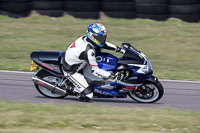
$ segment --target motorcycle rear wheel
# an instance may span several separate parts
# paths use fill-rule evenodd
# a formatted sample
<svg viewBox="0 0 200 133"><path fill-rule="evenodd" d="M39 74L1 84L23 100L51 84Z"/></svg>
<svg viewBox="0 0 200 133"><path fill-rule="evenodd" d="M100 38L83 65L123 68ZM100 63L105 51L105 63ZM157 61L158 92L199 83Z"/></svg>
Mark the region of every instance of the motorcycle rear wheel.
<svg viewBox="0 0 200 133"><path fill-rule="evenodd" d="M143 88L137 88L139 89L132 90L128 92L129 97L130 97L134 100L141 103L153 103L161 99L164 93L164 90L162 85L159 81L156 83L148 82L143 85L144 86L146 87L142 89Z"/></svg>
<svg viewBox="0 0 200 133"><path fill-rule="evenodd" d="M65 96L55 93L54 93L42 86L38 85L35 84L35 86L38 92L44 96L50 98L58 98L58 99L63 98L68 95L66 94ZM56 81L61 80L61 79L44 70L42 68L36 75L37 77L41 77L40 78L45 80L51 83L51 84L55 84Z"/></svg>

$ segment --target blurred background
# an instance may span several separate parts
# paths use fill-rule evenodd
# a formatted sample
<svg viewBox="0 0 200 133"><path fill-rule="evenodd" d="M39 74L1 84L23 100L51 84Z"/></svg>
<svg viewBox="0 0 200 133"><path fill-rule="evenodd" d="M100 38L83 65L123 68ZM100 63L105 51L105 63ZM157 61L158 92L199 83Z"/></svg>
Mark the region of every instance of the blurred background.
<svg viewBox="0 0 200 133"><path fill-rule="evenodd" d="M90 18L97 19L101 17L101 12L106 15L110 17L117 18L146 18L156 20L166 20L171 17L180 19L189 22L199 22L200 18L200 0L0 0L0 14L5 15L16 18L21 17L25 17L29 16L32 11L35 11L42 15L45 15L53 17L62 17L65 13L73 16L79 18Z"/></svg>

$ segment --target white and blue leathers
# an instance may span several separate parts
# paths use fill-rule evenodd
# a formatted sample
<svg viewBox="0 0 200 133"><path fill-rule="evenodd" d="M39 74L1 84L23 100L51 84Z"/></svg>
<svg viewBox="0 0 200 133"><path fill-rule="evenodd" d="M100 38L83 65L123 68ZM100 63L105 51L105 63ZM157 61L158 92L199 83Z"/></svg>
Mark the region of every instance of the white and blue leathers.
<svg viewBox="0 0 200 133"><path fill-rule="evenodd" d="M112 75L110 72L100 69L97 64L95 56L96 54L100 49L91 42L86 36L81 36L83 37L78 38L75 42L70 45L66 51L63 65L64 75L72 82L75 87L75 91L79 93L82 93L87 97L91 99L93 96L92 90L90 89L89 85L84 77L81 73L79 73L81 69L83 69L87 62L90 66L93 74L94 75L101 78L108 78L108 79L112 77ZM117 52L121 52L121 48L120 48L113 44L106 42L103 48L107 49L114 50Z"/></svg>

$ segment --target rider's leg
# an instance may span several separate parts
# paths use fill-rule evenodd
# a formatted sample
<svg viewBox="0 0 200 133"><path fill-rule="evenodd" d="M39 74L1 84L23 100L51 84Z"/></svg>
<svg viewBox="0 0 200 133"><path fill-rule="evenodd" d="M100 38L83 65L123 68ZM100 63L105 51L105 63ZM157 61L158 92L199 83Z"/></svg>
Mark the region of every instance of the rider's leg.
<svg viewBox="0 0 200 133"><path fill-rule="evenodd" d="M76 90L75 91L79 93L80 93L80 99L86 101L92 99L93 95L92 89L89 87L89 85L85 79L84 76L79 73L75 73L71 75L71 74L64 72L64 74L67 78L68 80L69 78L70 82L72 82L75 87Z"/></svg>

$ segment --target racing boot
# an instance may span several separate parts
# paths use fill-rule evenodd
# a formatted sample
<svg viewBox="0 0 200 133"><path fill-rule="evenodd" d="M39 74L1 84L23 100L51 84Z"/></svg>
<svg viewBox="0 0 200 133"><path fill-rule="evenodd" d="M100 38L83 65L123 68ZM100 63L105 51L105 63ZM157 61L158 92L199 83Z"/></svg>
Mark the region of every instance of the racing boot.
<svg viewBox="0 0 200 133"><path fill-rule="evenodd" d="M87 102L91 101L92 97L93 97L93 93L91 88L89 87L85 89L80 93L80 95L79 99L82 101Z"/></svg>

